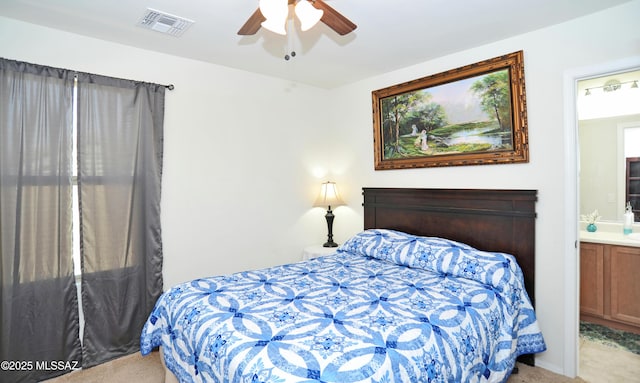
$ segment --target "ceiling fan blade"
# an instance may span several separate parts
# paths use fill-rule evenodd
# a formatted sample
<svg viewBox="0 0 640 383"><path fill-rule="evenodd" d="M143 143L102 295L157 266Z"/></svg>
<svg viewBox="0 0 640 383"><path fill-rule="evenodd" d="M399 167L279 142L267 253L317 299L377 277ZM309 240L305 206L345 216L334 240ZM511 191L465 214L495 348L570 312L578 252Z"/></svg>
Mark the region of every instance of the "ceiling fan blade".
<svg viewBox="0 0 640 383"><path fill-rule="evenodd" d="M351 32L357 28L356 24L355 24L348 19L337 11L328 5L322 0L311 0L312 5L316 8L324 11L321 21L340 35L345 35Z"/></svg>
<svg viewBox="0 0 640 383"><path fill-rule="evenodd" d="M250 17L240 29L237 33L239 35L254 35L260 28L262 22L266 20L266 19L262 14L259 7Z"/></svg>

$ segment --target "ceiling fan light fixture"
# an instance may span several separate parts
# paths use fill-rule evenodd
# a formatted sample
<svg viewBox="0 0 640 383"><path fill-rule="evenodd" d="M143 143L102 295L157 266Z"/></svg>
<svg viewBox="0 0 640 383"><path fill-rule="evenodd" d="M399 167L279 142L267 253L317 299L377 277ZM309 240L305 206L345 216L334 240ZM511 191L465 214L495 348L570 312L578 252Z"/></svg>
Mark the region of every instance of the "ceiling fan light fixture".
<svg viewBox="0 0 640 383"><path fill-rule="evenodd" d="M339 35L343 36L354 31L358 27L354 23L330 6L323 0L259 0L259 8L255 10L238 31L237 34L241 36L255 35L262 26L283 35L286 35L286 29L294 30L294 27L288 27L286 22L289 12L289 6L294 6L297 15L301 22L301 29L305 31L313 27L319 21L325 24ZM305 7L312 16L305 16ZM292 20L296 17L291 16Z"/></svg>
<svg viewBox="0 0 640 383"><path fill-rule="evenodd" d="M273 19L268 19L261 23L261 26L270 31L281 35L286 35L285 22L283 21L273 21Z"/></svg>
<svg viewBox="0 0 640 383"><path fill-rule="evenodd" d="M314 7L306 0L300 0L295 7L295 13L300 21L301 23L301 30L306 31L310 29L318 23L324 14L323 10L318 9Z"/></svg>
<svg viewBox="0 0 640 383"><path fill-rule="evenodd" d="M266 20L261 23L261 26L277 34L286 35L285 25L289 10L288 7L288 0L259 0L259 7L260 11Z"/></svg>

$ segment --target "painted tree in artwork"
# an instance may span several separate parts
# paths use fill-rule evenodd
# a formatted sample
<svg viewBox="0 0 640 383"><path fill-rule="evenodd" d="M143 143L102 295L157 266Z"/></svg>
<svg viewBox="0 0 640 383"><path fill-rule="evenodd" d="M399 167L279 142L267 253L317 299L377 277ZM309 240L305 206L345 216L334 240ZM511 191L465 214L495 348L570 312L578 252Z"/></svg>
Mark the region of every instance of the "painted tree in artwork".
<svg viewBox="0 0 640 383"><path fill-rule="evenodd" d="M419 107L428 101L431 96L425 92L415 91L389 97L382 100L382 113L383 119L382 124L383 128L384 142L385 158L389 158L394 156L394 154L398 154L402 155L402 148L400 144L401 127L407 116L411 111Z"/></svg>
<svg viewBox="0 0 640 383"><path fill-rule="evenodd" d="M447 125L447 118L445 110L440 104L433 102L428 102L426 103L422 103L409 112L407 119L408 126L414 124L419 127L419 131L423 129L429 132L434 129ZM424 98L428 101L432 98L429 94L429 97Z"/></svg>
<svg viewBox="0 0 640 383"><path fill-rule="evenodd" d="M508 70L502 70L484 76L472 85L471 90L477 94L481 100L481 108L489 116L495 116L502 131L511 130L511 115L510 92Z"/></svg>

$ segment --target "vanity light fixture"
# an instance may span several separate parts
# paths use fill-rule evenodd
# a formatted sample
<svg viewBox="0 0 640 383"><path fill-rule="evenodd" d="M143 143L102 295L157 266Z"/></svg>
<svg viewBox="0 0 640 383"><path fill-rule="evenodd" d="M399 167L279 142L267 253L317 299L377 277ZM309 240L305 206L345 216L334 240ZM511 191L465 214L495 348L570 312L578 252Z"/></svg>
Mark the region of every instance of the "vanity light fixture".
<svg viewBox="0 0 640 383"><path fill-rule="evenodd" d="M602 88L604 92L612 92L621 89L621 82L615 79L611 79L606 82Z"/></svg>
<svg viewBox="0 0 640 383"><path fill-rule="evenodd" d="M627 84L631 84L629 88L632 89L638 89L638 80L633 80L622 82L616 79L612 79L607 81L604 85L586 88L585 92L585 96L591 95L591 90L598 89L602 89L603 92L614 92L621 89L623 85Z"/></svg>

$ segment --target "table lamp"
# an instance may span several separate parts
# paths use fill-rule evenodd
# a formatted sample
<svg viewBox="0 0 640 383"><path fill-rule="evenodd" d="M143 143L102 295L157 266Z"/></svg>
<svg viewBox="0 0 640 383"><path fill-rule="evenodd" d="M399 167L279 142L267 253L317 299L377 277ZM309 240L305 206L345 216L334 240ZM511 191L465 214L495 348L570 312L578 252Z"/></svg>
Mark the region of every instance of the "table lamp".
<svg viewBox="0 0 640 383"><path fill-rule="evenodd" d="M325 216L327 222L328 232L328 238L327 242L323 244L323 247L336 247L339 245L333 241L332 224L333 226L334 215L332 211L332 206L335 207L343 205L345 204L341 199L338 193L335 182L329 182L321 183L321 191L313 206L316 207L327 207L327 212Z"/></svg>

